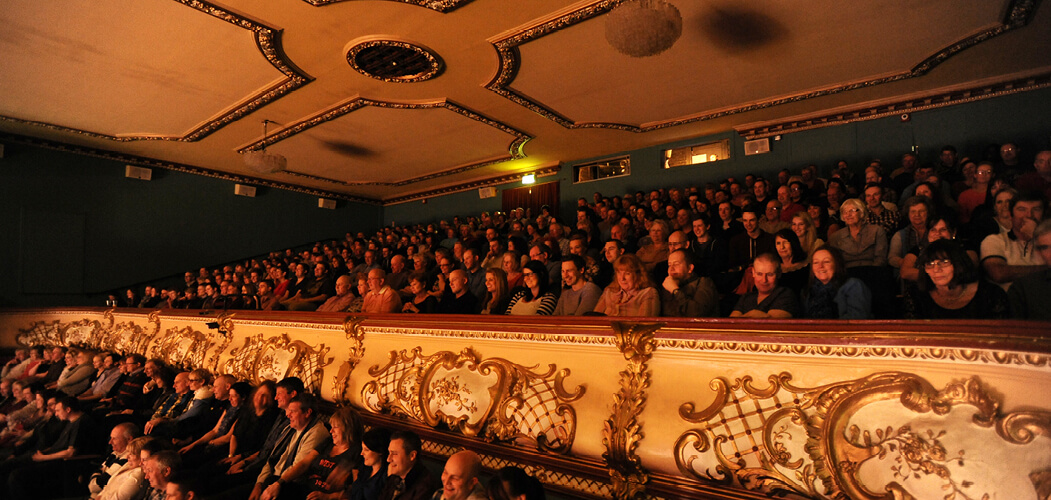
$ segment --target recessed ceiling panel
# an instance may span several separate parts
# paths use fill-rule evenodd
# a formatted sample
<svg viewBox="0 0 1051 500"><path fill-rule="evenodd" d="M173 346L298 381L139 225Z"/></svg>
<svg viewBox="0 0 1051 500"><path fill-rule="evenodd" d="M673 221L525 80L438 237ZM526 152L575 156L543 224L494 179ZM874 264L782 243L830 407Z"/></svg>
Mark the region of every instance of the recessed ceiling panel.
<svg viewBox="0 0 1051 500"><path fill-rule="evenodd" d="M750 4L738 2L713 3L682 0L669 0L682 14L682 35L673 47L660 55L640 59L620 54L606 42L604 13L520 45L520 69L508 87L575 123L607 122L641 126L749 103L908 72L919 63L959 41L1001 23L1004 2L921 1L852 3L848 8L835 0L804 0Z"/></svg>
<svg viewBox="0 0 1051 500"><path fill-rule="evenodd" d="M410 183L419 178L450 170L491 161L510 158L509 150L520 137L442 106L417 109L399 109L390 107L364 106L280 140L266 150L283 155L288 159L288 170L350 184L367 183Z"/></svg>
<svg viewBox="0 0 1051 500"><path fill-rule="evenodd" d="M74 0L58 2L31 0L6 0L0 12L0 96L0 115L20 120L39 122L111 136L182 136L240 102L286 78L261 53L252 30L235 25L200 10L169 0Z"/></svg>

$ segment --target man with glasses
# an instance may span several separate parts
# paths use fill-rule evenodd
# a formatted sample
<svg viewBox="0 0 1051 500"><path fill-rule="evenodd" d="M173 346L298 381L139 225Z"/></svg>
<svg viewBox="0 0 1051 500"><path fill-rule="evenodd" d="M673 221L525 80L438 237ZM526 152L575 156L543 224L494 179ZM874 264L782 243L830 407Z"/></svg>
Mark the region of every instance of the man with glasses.
<svg viewBox="0 0 1051 500"><path fill-rule="evenodd" d="M163 423L173 419L181 415L188 409L190 404L194 397L194 391L191 390L191 377L189 372L182 372L175 376L173 384L174 392L168 395L157 408L153 415L144 427L144 433L148 435L152 434L155 429Z"/></svg>
<svg viewBox="0 0 1051 500"><path fill-rule="evenodd" d="M368 272L368 280L369 292L365 295L362 308L362 312L369 313L392 313L400 311L402 307L402 302L398 293L385 284L386 273L382 269L376 268Z"/></svg>
<svg viewBox="0 0 1051 500"><path fill-rule="evenodd" d="M765 205L765 215L760 219L759 226L763 231L773 235L780 230L789 227L789 223L782 221L781 216L782 208L782 203L777 200L768 200Z"/></svg>

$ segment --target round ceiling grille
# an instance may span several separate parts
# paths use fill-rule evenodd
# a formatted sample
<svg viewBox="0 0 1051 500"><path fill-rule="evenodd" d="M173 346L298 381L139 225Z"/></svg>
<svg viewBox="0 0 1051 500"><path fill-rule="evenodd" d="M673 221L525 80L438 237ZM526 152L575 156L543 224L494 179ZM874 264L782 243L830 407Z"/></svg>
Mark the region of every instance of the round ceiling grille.
<svg viewBox="0 0 1051 500"><path fill-rule="evenodd" d="M347 58L350 65L360 73L383 81L404 83L424 81L437 76L443 68L442 60L428 49L410 43L388 40L375 40L357 44L348 51Z"/></svg>

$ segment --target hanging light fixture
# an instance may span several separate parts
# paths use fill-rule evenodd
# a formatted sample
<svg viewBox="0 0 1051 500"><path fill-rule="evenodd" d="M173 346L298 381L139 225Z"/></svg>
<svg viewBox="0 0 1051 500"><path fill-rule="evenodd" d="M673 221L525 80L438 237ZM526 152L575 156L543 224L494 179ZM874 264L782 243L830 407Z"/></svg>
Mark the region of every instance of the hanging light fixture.
<svg viewBox="0 0 1051 500"><path fill-rule="evenodd" d="M619 5L606 15L605 34L608 43L620 53L633 57L647 57L659 54L670 48L680 37L682 30L682 18L678 9L673 5L663 0L628 0Z"/></svg>
<svg viewBox="0 0 1051 500"><path fill-rule="evenodd" d="M285 170L287 163L287 159L283 156L279 154L272 154L267 152L265 146L261 149L248 151L244 153L243 158L246 166L256 173L265 174L270 174L279 172ZM272 122L268 120L263 120L263 129L264 133L263 142L265 144L267 137L267 125Z"/></svg>

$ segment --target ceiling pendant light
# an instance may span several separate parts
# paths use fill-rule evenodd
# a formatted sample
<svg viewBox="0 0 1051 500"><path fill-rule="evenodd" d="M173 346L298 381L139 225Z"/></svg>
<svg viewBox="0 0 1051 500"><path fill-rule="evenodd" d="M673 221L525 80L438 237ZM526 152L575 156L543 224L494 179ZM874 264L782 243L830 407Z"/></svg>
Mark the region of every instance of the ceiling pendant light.
<svg viewBox="0 0 1051 500"><path fill-rule="evenodd" d="M265 146L261 149L248 151L243 154L243 159L246 166L253 171L260 174L271 174L283 171L287 166L287 159L283 156L279 154L272 154L267 152ZM267 125L272 122L268 120L263 120L263 144L266 144L267 134Z"/></svg>
<svg viewBox="0 0 1051 500"><path fill-rule="evenodd" d="M620 53L633 57L647 57L659 54L670 48L680 37L682 30L682 18L678 9L673 5L663 0L627 0L606 14L605 35L608 43Z"/></svg>

